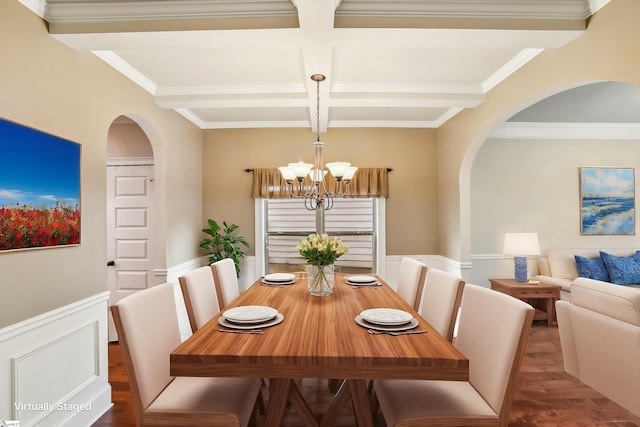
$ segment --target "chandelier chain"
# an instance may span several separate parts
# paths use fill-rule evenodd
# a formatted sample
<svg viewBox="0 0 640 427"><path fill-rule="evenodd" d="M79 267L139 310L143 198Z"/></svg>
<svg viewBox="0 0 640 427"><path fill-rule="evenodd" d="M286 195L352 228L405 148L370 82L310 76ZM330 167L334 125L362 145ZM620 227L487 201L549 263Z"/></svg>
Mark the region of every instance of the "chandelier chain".
<svg viewBox="0 0 640 427"><path fill-rule="evenodd" d="M301 162L291 163L286 167L278 168L286 182L290 197L304 199L305 206L308 210L323 211L330 210L333 206L335 198L341 198L348 197L348 185L358 168L347 162L335 162L324 165L323 152L324 143L320 139L320 83L327 78L321 74L313 74L310 79L316 82L316 134L317 138L313 145L315 154L313 164ZM334 189L330 190L324 175L329 172L325 170L325 166L330 172L335 181ZM310 178L311 182L307 184L303 183ZM297 186L293 184L297 180Z"/></svg>
<svg viewBox="0 0 640 427"><path fill-rule="evenodd" d="M316 80L317 89L316 106L316 125L317 141L321 140L320 139L320 84L319 86L320 80Z"/></svg>

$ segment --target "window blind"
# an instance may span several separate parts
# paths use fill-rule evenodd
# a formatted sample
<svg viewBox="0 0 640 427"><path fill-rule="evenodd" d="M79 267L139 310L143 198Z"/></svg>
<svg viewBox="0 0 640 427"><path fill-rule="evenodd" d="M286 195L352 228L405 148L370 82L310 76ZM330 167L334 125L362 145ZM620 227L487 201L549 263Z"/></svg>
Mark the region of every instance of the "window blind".
<svg viewBox="0 0 640 427"><path fill-rule="evenodd" d="M336 262L337 266L364 268L373 268L374 246L374 200L369 198L361 199L335 199L333 208L325 213L325 229L327 234L339 237L350 250ZM308 235L315 233L315 212L306 210L301 199L268 199L267 204L267 260L269 264L305 264L305 260L298 254L296 247L301 240Z"/></svg>

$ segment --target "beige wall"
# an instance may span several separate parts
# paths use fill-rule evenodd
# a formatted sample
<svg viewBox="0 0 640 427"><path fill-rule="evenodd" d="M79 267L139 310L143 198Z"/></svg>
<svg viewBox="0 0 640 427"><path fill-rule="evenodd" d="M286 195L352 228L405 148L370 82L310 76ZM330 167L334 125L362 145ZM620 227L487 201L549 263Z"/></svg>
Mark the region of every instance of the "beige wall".
<svg viewBox="0 0 640 427"><path fill-rule="evenodd" d="M350 161L359 167L388 167L393 169L389 176L390 195L387 201L387 251L388 255L437 253L437 213L435 131L430 129L332 129L320 137L325 143L324 153L325 161ZM240 225L238 233L248 239L251 245L248 253L254 254L254 202L251 197L252 185L252 175L243 171L248 168L275 167L302 160L312 161L315 136L310 129L256 129L252 130L213 130L205 131L203 162L204 173L203 200L203 217Z"/></svg>
<svg viewBox="0 0 640 427"><path fill-rule="evenodd" d="M484 102L477 108L464 111L438 129L438 178L440 235L439 248L442 255L464 262L470 261L471 223L470 188L470 173L475 155L492 130L515 113L537 101L567 88L593 81L612 80L640 85L640 57L637 53L640 40L640 28L637 24L637 18L640 14L640 2L633 0L613 0L591 18L587 32L561 49L545 51L488 93Z"/></svg>
<svg viewBox="0 0 640 427"><path fill-rule="evenodd" d="M44 22L16 0L2 0L0 4L0 68L0 117L48 133L80 143L82 147L81 188L81 245L73 247L7 252L0 253L0 328L106 290L106 144L109 127L117 116L126 115L138 122L151 142L155 157L160 249L154 248L159 253L161 269L198 257L199 230L201 223L201 163L202 131L174 112L155 107L152 96L124 77L89 52L76 52L53 39L47 32Z"/></svg>
<svg viewBox="0 0 640 427"><path fill-rule="evenodd" d="M541 252L556 248L591 247L597 248L638 247L640 240L639 236L584 236L580 235L579 167L631 167L640 170L640 145L638 140L613 140L507 139L489 139L482 146L476 157L471 173L471 252L475 255L493 255L502 253L504 232L538 232Z"/></svg>

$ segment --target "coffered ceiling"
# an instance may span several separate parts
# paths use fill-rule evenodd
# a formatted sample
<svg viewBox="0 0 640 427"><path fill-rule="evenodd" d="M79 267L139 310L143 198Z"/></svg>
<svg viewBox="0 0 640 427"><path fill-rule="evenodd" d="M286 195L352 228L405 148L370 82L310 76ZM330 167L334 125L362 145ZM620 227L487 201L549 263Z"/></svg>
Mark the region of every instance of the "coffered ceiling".
<svg viewBox="0 0 640 427"><path fill-rule="evenodd" d="M557 49L584 33L589 16L609 0L466 0L446 1L424 0L139 0L19 0L47 21L51 35L76 51L90 51L152 94L158 106L175 110L202 128L309 127L316 131L316 84L309 77L320 72L327 77L320 85L320 132L330 127L387 127L436 128L465 108L479 106L486 92L545 49Z"/></svg>

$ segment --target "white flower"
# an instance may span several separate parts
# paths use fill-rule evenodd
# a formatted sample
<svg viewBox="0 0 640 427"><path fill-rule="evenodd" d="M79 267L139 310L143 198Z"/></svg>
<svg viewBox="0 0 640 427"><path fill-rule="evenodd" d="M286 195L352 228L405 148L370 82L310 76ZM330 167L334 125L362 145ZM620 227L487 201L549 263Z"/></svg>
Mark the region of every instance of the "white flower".
<svg viewBox="0 0 640 427"><path fill-rule="evenodd" d="M333 264L338 258L348 252L348 249L340 239L336 238L331 238L327 235L323 235L313 234L302 240L296 248L302 257L303 256L309 264L320 266Z"/></svg>

